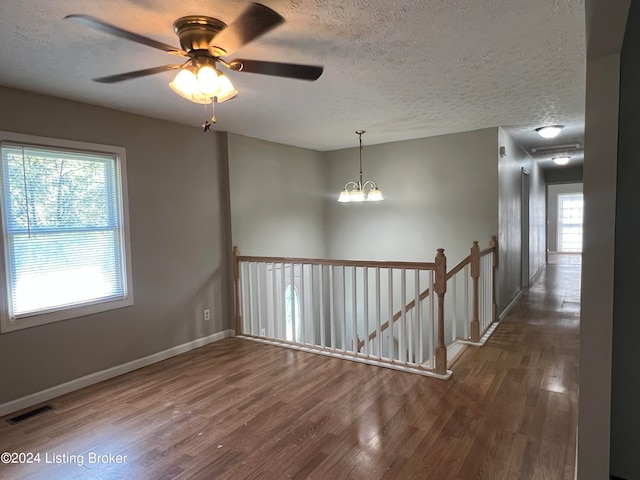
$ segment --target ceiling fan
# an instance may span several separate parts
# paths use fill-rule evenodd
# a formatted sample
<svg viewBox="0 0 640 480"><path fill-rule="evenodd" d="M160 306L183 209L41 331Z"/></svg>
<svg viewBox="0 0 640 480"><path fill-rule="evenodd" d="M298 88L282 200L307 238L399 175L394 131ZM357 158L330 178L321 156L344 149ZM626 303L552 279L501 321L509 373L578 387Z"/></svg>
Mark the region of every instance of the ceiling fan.
<svg viewBox="0 0 640 480"><path fill-rule="evenodd" d="M71 14L65 18L118 37L164 51L170 54L188 58L183 64L171 64L97 78L93 81L110 84L172 70L180 70L169 86L178 94L196 103L222 102L234 97L237 93L226 76L216 68L218 63L233 71L253 73L312 81L318 79L324 70L322 66L274 62L238 58L228 61L221 58L232 54L240 48L284 22L284 18L273 10L259 3L252 3L245 10L230 26L218 19L206 16L192 15L179 18L174 22L173 28L179 39L181 49L126 30L89 15L79 14Z"/></svg>

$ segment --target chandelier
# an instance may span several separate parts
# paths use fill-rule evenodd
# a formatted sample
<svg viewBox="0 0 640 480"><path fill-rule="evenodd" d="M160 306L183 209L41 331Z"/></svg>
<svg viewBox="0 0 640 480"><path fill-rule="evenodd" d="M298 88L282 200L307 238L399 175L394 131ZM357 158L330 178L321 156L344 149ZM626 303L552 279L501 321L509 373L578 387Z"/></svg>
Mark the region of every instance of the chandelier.
<svg viewBox="0 0 640 480"><path fill-rule="evenodd" d="M359 178L357 182L353 181L350 181L346 183L343 190L339 196L338 201L343 203L350 202L360 202L364 201L375 202L384 200L382 194L375 182L370 180L363 182L362 157L362 151L363 147L362 142L362 135L366 132L362 130L359 130L355 132L359 137Z"/></svg>

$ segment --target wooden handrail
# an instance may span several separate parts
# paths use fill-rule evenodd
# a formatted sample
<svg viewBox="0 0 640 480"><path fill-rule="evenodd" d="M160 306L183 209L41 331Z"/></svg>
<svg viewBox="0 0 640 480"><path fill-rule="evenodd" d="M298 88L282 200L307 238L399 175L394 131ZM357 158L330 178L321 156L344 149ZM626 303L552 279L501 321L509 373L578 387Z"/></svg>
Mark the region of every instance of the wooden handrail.
<svg viewBox="0 0 640 480"><path fill-rule="evenodd" d="M489 246L489 247L485 249L480 251L479 254L480 257L484 256L495 251L495 246Z"/></svg>
<svg viewBox="0 0 640 480"><path fill-rule="evenodd" d="M306 258L280 257L244 256L238 256L236 261L241 262L276 263L295 264L308 264L315 265L338 266L363 267L425 270L435 270L437 265L433 262L410 262L388 261L372 261L350 260L328 259Z"/></svg>
<svg viewBox="0 0 640 480"><path fill-rule="evenodd" d="M234 278L236 285L236 330L241 333L242 325L242 319L240 289L240 262L296 264L351 267L362 267L425 270L436 271L441 278L435 279L441 283L439 297L439 303L446 290L446 282L468 265L471 265L471 276L473 281L474 309L471 325L471 333L472 339L478 336L479 329L474 328L478 318L477 305L477 284L479 273L479 258L493 252L494 256L493 266L494 272L497 267L497 238L493 236L488 248L480 250L477 241L473 242L471 253L450 270L446 272L446 259L444 263L444 276L442 270L442 253L439 248L436 262L365 261L355 260L306 258L265 256L241 256L238 247L234 247ZM416 307L416 300L412 299L402 310L395 313L391 319L380 325L380 333L387 329L402 317L402 312L406 312ZM434 284L420 293L418 300L423 302L437 285ZM377 330L373 330L368 336L367 341L371 341L377 337ZM357 346L359 352L365 344L365 340L357 339ZM495 277L494 279L493 301L495 313Z"/></svg>
<svg viewBox="0 0 640 480"><path fill-rule="evenodd" d="M463 269L465 266L469 264L471 260L471 256L468 256L464 259L457 265L447 273L446 280L450 280L453 276Z"/></svg>
<svg viewBox="0 0 640 480"><path fill-rule="evenodd" d="M471 260L471 256L467 256L457 265L446 274L446 279L447 281L469 264ZM430 295L430 287L421 292L419 298L420 301L424 300ZM402 310L401 310L392 315L391 324L393 324L401 318ZM415 299L405 305L404 311L405 312L415 307ZM390 322L386 320L381 326L380 331L382 332L389 327ZM373 331L368 335L368 340L371 341L377 337L377 331ZM364 340L360 340L358 344L358 352L363 347L365 342Z"/></svg>
<svg viewBox="0 0 640 480"><path fill-rule="evenodd" d="M471 263L472 259L472 255L470 254L462 260L446 274L446 281L450 280L455 275L460 272L463 268ZM479 252L478 258L492 252L496 252L494 256L494 268L497 268L497 254L496 249L497 241L495 235L490 242L489 247ZM380 330L381 333L401 318L402 310L400 310L392 316L391 321L387 321L382 324ZM421 301L427 298L431 292L429 287L419 294L419 300ZM415 299L405 305L404 311L405 312L415 307ZM374 330L369 334L368 338L369 342L377 337L377 330ZM358 343L358 351L360 351L364 345L365 340L360 340ZM474 242L474 246L476 247L478 242ZM495 294L495 287L494 289L494 296Z"/></svg>

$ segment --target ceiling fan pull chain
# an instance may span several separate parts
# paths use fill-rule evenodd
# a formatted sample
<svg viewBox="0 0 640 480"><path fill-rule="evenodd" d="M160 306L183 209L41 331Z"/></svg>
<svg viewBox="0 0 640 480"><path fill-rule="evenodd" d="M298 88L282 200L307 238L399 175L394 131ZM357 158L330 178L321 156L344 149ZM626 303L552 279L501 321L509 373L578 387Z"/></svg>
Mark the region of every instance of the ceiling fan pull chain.
<svg viewBox="0 0 640 480"><path fill-rule="evenodd" d="M214 103L215 105L215 98L211 98L211 105L212 113L211 122L207 119L203 122L201 126L202 126L204 132L209 132L212 125L217 122L217 120L215 116ZM205 113L205 117L207 114L207 103L204 103Z"/></svg>

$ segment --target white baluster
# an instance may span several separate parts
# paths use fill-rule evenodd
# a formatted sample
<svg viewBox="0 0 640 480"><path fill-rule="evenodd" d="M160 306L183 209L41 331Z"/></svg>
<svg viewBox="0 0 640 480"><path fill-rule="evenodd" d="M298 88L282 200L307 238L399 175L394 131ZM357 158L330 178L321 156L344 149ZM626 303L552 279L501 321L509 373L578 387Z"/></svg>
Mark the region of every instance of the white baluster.
<svg viewBox="0 0 640 480"><path fill-rule="evenodd" d="M324 266L320 265L318 267L318 281L319 303L320 332L320 345L324 348L326 348L325 328L324 305L324 287L323 276Z"/></svg>
<svg viewBox="0 0 640 480"><path fill-rule="evenodd" d="M415 312L413 326L413 335L416 342L416 357L414 360L416 364L422 363L423 355L422 321L423 321L422 317L420 297L420 271L416 269L415 272L415 303L414 310Z"/></svg>
<svg viewBox="0 0 640 480"><path fill-rule="evenodd" d="M400 296L401 306L401 321L399 331L399 362L406 362L405 342L406 334L406 271L403 267L401 270L401 292Z"/></svg>
<svg viewBox="0 0 640 480"><path fill-rule="evenodd" d="M393 307L393 269L389 267L388 272L388 329L387 327L388 353L387 357L391 360L395 360L395 354L393 330L394 327L393 322L393 314L394 316Z"/></svg>
<svg viewBox="0 0 640 480"><path fill-rule="evenodd" d="M381 297L380 272L380 268L376 267L375 271L376 285L376 334L377 354L378 358L381 358L382 354L381 322ZM368 342L368 336L367 339Z"/></svg>

